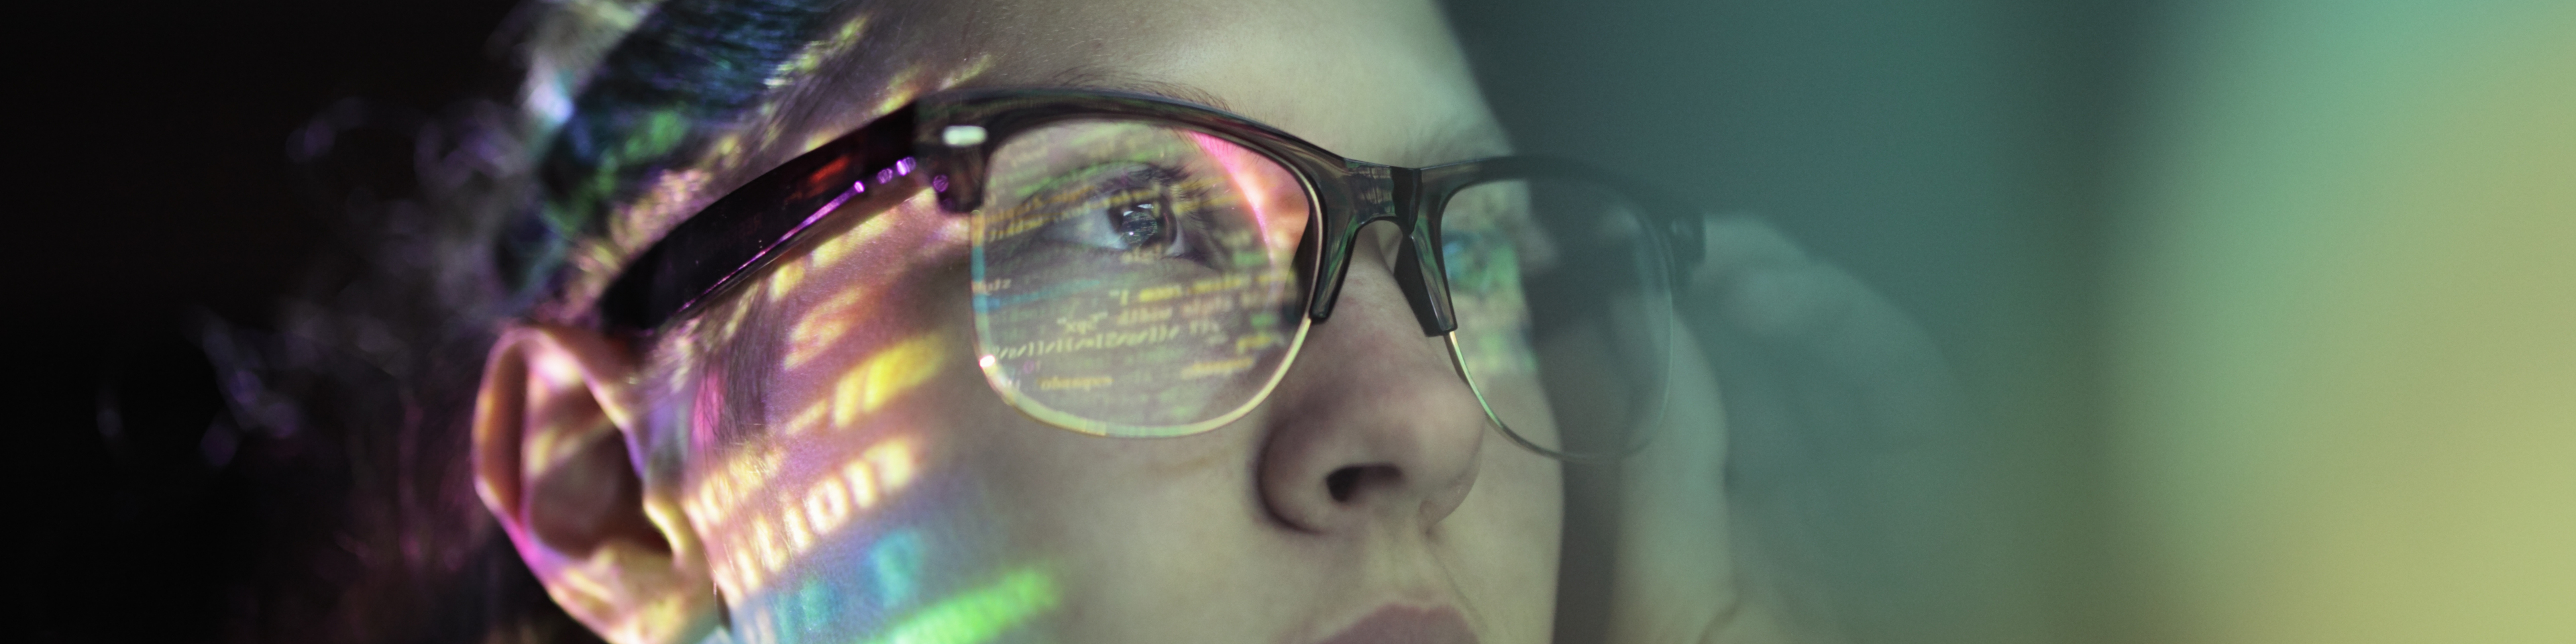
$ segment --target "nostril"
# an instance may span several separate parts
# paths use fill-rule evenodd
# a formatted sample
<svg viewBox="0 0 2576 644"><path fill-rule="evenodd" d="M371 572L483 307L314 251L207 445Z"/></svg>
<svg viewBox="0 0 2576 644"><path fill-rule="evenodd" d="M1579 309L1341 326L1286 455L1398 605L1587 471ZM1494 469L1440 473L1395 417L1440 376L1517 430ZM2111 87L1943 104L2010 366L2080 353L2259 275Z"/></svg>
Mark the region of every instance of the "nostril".
<svg viewBox="0 0 2576 644"><path fill-rule="evenodd" d="M1332 499L1338 503L1348 502L1357 494L1362 486L1385 482L1393 482L1401 477L1401 473L1394 467L1382 465L1344 467L1327 475L1325 483Z"/></svg>
<svg viewBox="0 0 2576 644"><path fill-rule="evenodd" d="M1361 472L1356 468L1345 468L1333 472L1328 475L1326 481L1327 487L1331 497L1337 502L1346 502L1354 489Z"/></svg>

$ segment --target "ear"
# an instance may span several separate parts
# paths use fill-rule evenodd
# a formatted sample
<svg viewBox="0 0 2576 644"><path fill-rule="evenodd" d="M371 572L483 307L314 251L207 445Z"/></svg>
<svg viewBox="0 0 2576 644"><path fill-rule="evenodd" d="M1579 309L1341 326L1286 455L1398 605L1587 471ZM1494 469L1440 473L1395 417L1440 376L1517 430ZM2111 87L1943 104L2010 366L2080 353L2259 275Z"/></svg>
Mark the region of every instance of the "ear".
<svg viewBox="0 0 2576 644"><path fill-rule="evenodd" d="M634 357L625 345L584 329L536 324L507 329L489 356L479 389L472 430L477 490L534 574L562 609L615 644L664 644L696 642L712 629L721 610L698 538L681 513L675 483L644 476L642 411Z"/></svg>

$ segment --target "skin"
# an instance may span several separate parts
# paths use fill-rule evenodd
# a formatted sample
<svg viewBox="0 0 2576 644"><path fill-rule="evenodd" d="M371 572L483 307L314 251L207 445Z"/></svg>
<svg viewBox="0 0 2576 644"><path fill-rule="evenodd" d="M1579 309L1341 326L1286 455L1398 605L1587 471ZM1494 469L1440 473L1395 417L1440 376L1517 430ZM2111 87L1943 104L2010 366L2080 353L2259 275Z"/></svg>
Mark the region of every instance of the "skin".
<svg viewBox="0 0 2576 644"><path fill-rule="evenodd" d="M1554 461L1514 446L1488 425L1438 340L1421 336L1377 246L1363 244L1332 319L1312 330L1299 360L1264 404L1239 421L1203 434L1169 439L1102 438L1060 429L1021 415L996 395L975 367L964 220L917 196L871 218L840 217L825 241L805 246L691 333L721 334L733 311L764 336L738 345L752 378L721 379L695 357L622 344L582 328L536 324L509 329L490 358L474 425L479 491L551 594L576 617L617 643L693 641L721 626L745 641L858 641L945 631L970 641L1317 643L1380 609L1454 613L1486 644L1548 641L1555 635L1567 471ZM1147 1L1067 6L1041 2L994 2L867 15L886 42L855 45L778 91L777 110L738 155L708 161L707 197L801 149L789 144L845 132L934 77L962 86L1105 85L1182 95L1269 123L1353 158L1418 167L1508 151L1436 9L1426 3L1350 2L1239 6ZM1714 400L1681 400L1671 418L1685 429L1646 460L1575 485L1578 494L1615 486L1627 528L1596 538L1619 550L1611 608L1577 630L1614 641L1776 641L1780 628L1736 589L1719 475L1725 442ZM736 431L710 432L705 414L740 381L761 388ZM672 467L648 462L655 426L688 436ZM1677 390L1714 391L1704 364L1687 360ZM885 61L932 61L906 75Z"/></svg>

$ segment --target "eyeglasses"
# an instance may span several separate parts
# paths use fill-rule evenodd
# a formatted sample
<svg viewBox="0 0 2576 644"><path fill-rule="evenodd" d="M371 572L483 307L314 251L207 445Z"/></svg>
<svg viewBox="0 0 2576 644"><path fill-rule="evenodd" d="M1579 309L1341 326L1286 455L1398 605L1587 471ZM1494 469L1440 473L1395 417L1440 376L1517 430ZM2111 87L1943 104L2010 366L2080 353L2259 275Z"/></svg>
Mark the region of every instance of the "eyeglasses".
<svg viewBox="0 0 2576 644"><path fill-rule="evenodd" d="M1249 414L1285 376L1312 326L1329 321L1365 226L1389 221L1401 235L1391 271L1425 336L1443 338L1456 371L1506 437L1531 450L1572 461L1616 458L1642 447L1663 411L1672 346L1672 284L1700 259L1696 211L1665 195L1583 164L1535 157L1498 157L1414 169L1350 160L1258 122L1207 108L1151 96L1091 91L1014 89L946 92L927 96L771 170L675 227L614 280L597 305L604 326L645 333L738 289L830 215L870 216L928 186L943 210L970 218L976 351L981 371L1000 397L1028 416L1069 430L1118 438L1178 436L1207 431Z"/></svg>

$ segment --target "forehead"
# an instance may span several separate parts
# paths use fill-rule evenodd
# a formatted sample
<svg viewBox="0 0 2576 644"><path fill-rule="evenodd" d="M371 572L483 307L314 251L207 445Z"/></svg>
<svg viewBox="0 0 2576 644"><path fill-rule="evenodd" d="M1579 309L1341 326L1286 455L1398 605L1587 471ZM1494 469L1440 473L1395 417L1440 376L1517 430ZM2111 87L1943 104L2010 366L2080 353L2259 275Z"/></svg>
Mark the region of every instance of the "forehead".
<svg viewBox="0 0 2576 644"><path fill-rule="evenodd" d="M1087 3L1040 0L1005 0L994 2L932 3L874 14L864 9L844 19L858 25L857 43L825 58L796 91L802 136L780 137L789 142L837 135L917 94L950 87L1079 86L1146 92L1207 104L1273 125L1351 158L1404 165L1427 165L1501 153L1508 148L1436 6L1427 1L1217 2L1202 0L1133 0Z"/></svg>
<svg viewBox="0 0 2576 644"><path fill-rule="evenodd" d="M622 157L559 172L576 190L548 197L568 213L601 212L606 232L577 251L566 306L578 307L597 295L619 266L719 196L797 156L930 92L963 87L1087 87L1159 94L1223 109L1272 125L1346 157L1413 167L1501 154L1509 150L1436 6L1428 0L1325 0L1309 1L1132 0L1082 3L1042 0L850 2L767 30L812 35L774 44L781 56L744 61L708 57L742 48L718 26L754 21L710 0L653 37L684 42L646 49L703 67L774 69L746 86L756 93L708 112L665 123L660 117L693 112L676 107L709 102L685 87L701 74L655 72L662 64L622 67L627 94L647 88L652 110L607 110L574 120L623 125L591 147L616 153L667 150L663 163Z"/></svg>

